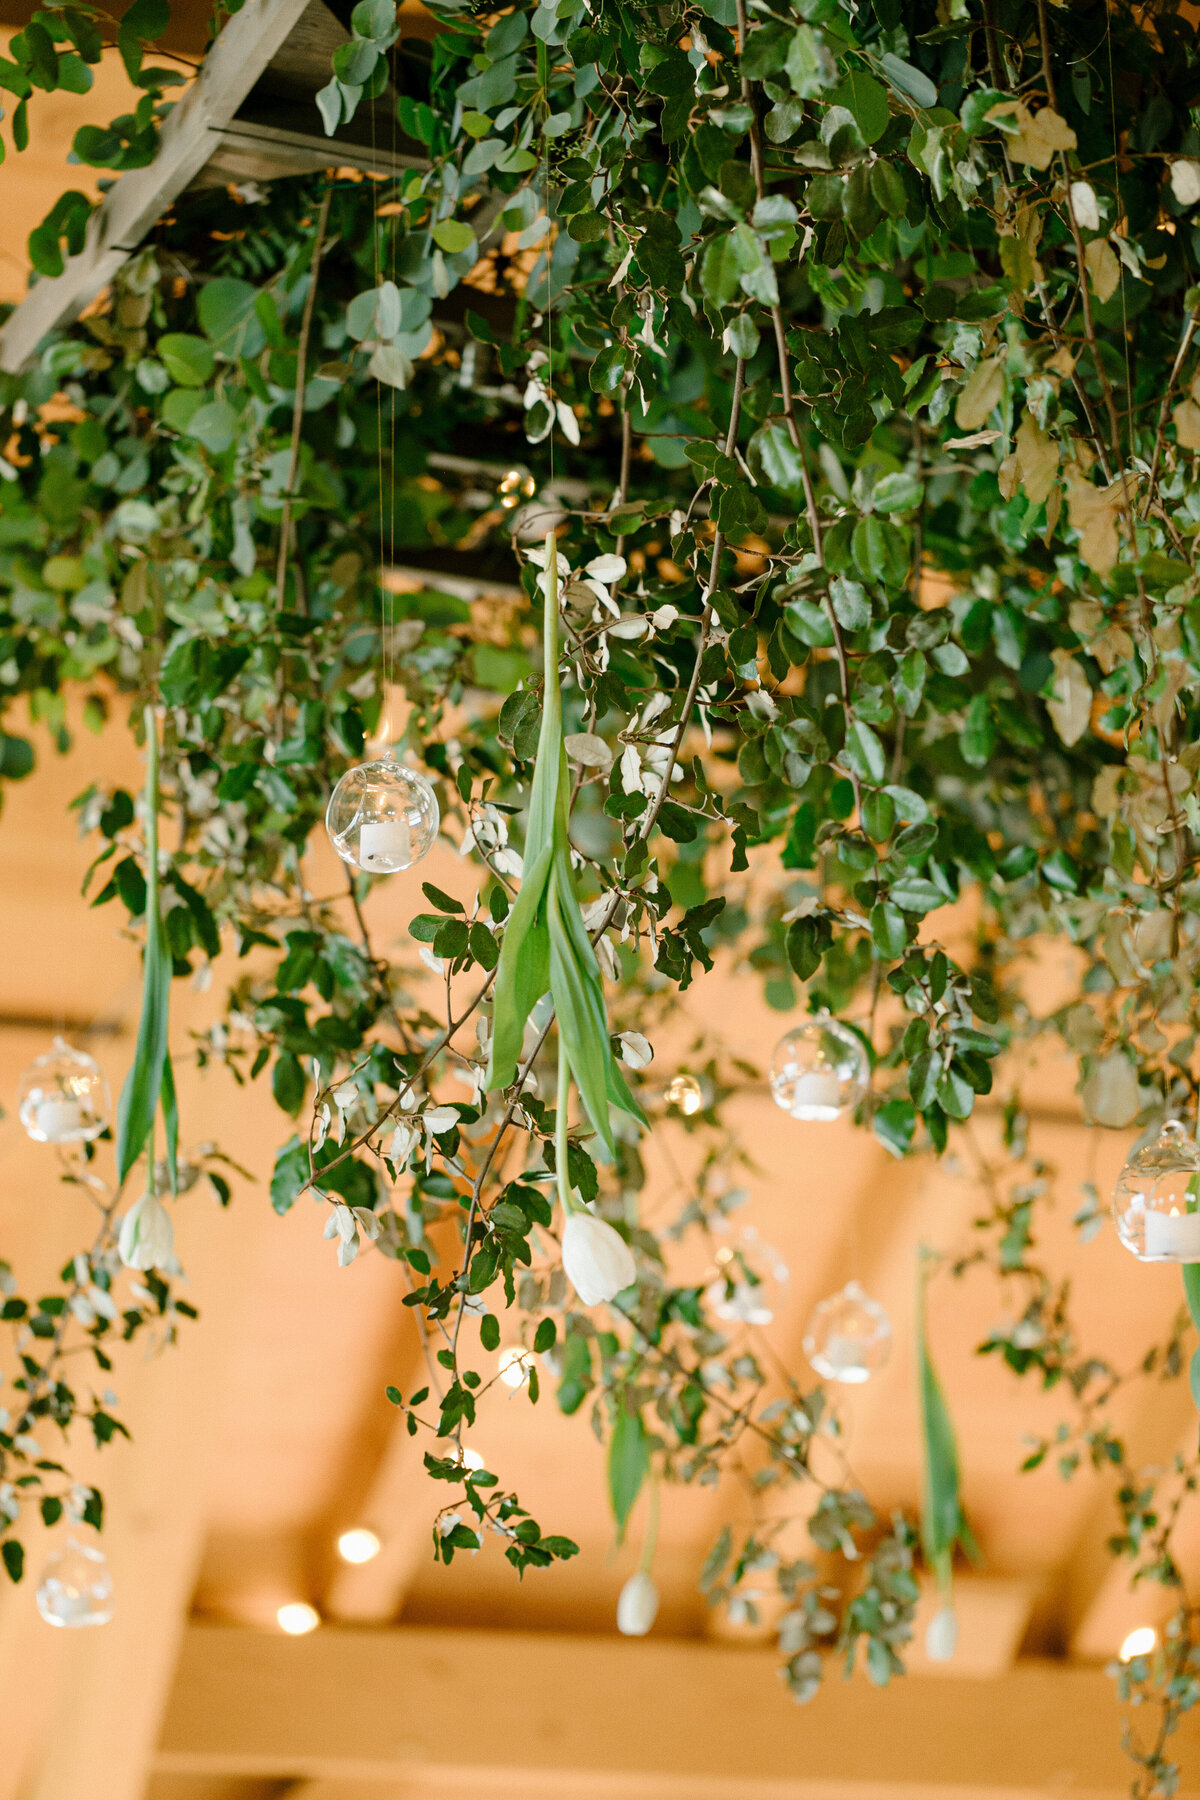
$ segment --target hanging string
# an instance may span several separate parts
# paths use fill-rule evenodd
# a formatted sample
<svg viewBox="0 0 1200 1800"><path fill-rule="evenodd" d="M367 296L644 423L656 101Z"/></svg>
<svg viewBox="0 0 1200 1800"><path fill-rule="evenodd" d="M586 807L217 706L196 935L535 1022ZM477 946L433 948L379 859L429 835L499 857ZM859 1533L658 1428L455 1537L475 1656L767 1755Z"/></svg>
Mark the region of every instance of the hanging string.
<svg viewBox="0 0 1200 1800"><path fill-rule="evenodd" d="M1133 443L1134 415L1134 400L1129 345L1126 287L1128 278L1128 272L1122 267L1119 286L1121 305L1123 353L1125 366L1129 437L1131 450ZM1106 41L1109 73L1110 115L1113 143L1114 183L1119 206L1121 202L1120 172L1117 135L1111 13L1106 11ZM1123 466L1125 460L1119 443L1113 445L1114 456L1119 457ZM1137 556L1136 542L1131 545L1131 551Z"/></svg>
<svg viewBox="0 0 1200 1800"><path fill-rule="evenodd" d="M379 541L377 572L380 642L378 671L380 710L376 731L381 748L389 748L390 728L388 693L387 647L388 643L387 620L384 491L384 458L382 382L375 376L377 463L379 507L378 529ZM372 253L372 275L377 301L383 278L383 265L380 242L381 218L378 172L377 116L374 96L368 100L372 163L371 175Z"/></svg>
<svg viewBox="0 0 1200 1800"><path fill-rule="evenodd" d="M390 395L388 540L389 544L388 570L394 572L396 556L396 389ZM391 696L394 679L395 597L389 582L385 582L383 593L384 629L383 660L385 696ZM391 95L389 105L392 164L391 184L395 193L399 192L396 171L398 140L397 92L388 72ZM390 232L391 278L397 289L399 211L391 215ZM397 52L395 65L399 69L399 56ZM390 710L390 697L387 701Z"/></svg>

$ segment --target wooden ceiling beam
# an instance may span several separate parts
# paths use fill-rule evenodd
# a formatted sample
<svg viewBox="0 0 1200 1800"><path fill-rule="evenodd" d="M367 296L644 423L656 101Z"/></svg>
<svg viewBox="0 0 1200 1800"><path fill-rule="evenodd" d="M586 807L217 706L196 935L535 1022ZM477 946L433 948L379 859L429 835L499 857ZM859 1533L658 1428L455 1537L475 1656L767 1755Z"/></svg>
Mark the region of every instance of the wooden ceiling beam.
<svg viewBox="0 0 1200 1800"><path fill-rule="evenodd" d="M51 331L74 318L108 284L174 200L202 169L213 149L213 134L229 122L303 14L309 0L251 0L229 21L201 67L196 79L163 125L158 155L149 166L127 173L116 182L89 223L84 250L69 258L61 275L39 280L0 330L0 368L15 373L30 364L42 339Z"/></svg>
<svg viewBox="0 0 1200 1800"><path fill-rule="evenodd" d="M331 52L350 35L323 0L247 0L242 9L229 19L198 69L197 76L162 126L158 153L152 163L118 178L89 222L84 249L68 259L61 275L37 281L0 330L0 369L13 374L29 366L47 334L73 321L109 283L186 188L255 178L265 180L347 166L388 176L425 162L425 153L395 128L395 96L391 88L344 131L329 139L320 135L314 95L329 78Z"/></svg>
<svg viewBox="0 0 1200 1800"><path fill-rule="evenodd" d="M327 1629L299 1641L228 1627L193 1627L187 1634L155 1764L160 1785L164 1776L291 1776L310 1800L335 1800L341 1782L359 1800L371 1783L396 1784L399 1793L653 1794L720 1800L865 1797L899 1789L922 1796L986 1794L990 1800L1043 1793L1052 1785L1095 1797L1123 1794L1129 1785L1112 1685L1101 1673L1046 1664L1022 1665L996 1681L906 1679L881 1690L832 1678L812 1705L797 1708L785 1697L769 1653L677 1641L656 1642L476 1631ZM1187 1769L1189 1745L1200 1745L1200 1722L1187 1719L1178 1745Z"/></svg>

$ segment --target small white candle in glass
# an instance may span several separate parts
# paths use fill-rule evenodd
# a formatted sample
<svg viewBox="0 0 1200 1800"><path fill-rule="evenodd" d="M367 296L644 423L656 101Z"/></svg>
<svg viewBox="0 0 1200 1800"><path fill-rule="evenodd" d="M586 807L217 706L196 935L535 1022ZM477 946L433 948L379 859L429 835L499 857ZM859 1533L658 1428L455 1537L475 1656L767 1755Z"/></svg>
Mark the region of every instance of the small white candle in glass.
<svg viewBox="0 0 1200 1800"><path fill-rule="evenodd" d="M399 817L390 817L376 822L364 823L361 828L359 842L359 862L364 869L378 868L390 872L409 866L412 860L410 828L406 819Z"/></svg>
<svg viewBox="0 0 1200 1800"><path fill-rule="evenodd" d="M863 1342L856 1337L834 1332L823 1347L822 1356L830 1371L831 1377L850 1384L866 1382L871 1371L867 1365Z"/></svg>
<svg viewBox="0 0 1200 1800"><path fill-rule="evenodd" d="M1159 1259L1189 1262L1200 1261L1200 1212L1180 1212L1174 1209L1168 1213L1150 1210L1145 1215L1144 1257L1148 1259Z"/></svg>
<svg viewBox="0 0 1200 1800"><path fill-rule="evenodd" d="M35 1113L36 1126L39 1134L47 1142L61 1141L78 1133L85 1124L83 1109L79 1099L60 1095L46 1098L38 1102Z"/></svg>
<svg viewBox="0 0 1200 1800"><path fill-rule="evenodd" d="M841 1110L841 1087L837 1074L829 1069L816 1069L797 1075L793 1086L790 1110L792 1117L801 1120L828 1122L837 1118Z"/></svg>

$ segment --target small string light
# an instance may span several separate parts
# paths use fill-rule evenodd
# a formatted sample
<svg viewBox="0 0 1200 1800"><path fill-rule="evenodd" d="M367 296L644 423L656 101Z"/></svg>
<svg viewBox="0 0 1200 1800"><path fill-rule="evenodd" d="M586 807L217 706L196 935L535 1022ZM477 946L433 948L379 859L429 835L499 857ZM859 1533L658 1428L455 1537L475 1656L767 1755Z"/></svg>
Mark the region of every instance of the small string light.
<svg viewBox="0 0 1200 1800"><path fill-rule="evenodd" d="M357 1565L368 1563L380 1553L381 1542L378 1536L368 1528L359 1527L347 1530L340 1535L337 1541L337 1548L342 1560L350 1564Z"/></svg>
<svg viewBox="0 0 1200 1800"><path fill-rule="evenodd" d="M279 1627L285 1634L293 1636L305 1635L317 1629L321 1623L320 1616L313 1606L305 1602L291 1602L280 1606L276 1614L276 1620Z"/></svg>
<svg viewBox="0 0 1200 1800"><path fill-rule="evenodd" d="M1126 1637L1120 1646L1119 1659L1126 1663L1136 1657L1148 1655L1156 1648L1158 1640L1157 1632L1153 1626L1146 1625L1134 1629Z"/></svg>

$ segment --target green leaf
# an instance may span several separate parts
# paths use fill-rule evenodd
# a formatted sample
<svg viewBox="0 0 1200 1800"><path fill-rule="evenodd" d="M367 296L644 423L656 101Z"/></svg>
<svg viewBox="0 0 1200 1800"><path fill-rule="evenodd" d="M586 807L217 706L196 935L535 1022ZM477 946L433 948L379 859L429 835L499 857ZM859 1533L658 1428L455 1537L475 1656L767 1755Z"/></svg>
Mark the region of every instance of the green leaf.
<svg viewBox="0 0 1200 1800"><path fill-rule="evenodd" d="M178 1195L178 1148L179 1122L178 1105L171 1060L169 1052L164 1056L161 1101L163 1115L168 1181L172 1196Z"/></svg>
<svg viewBox="0 0 1200 1800"><path fill-rule="evenodd" d="M293 1053L285 1051L277 1057L272 1074L272 1091L277 1104L292 1117L297 1117L303 1105L307 1086L307 1080L299 1060Z"/></svg>
<svg viewBox="0 0 1200 1800"><path fill-rule="evenodd" d="M802 498L804 491L804 467L801 451L793 444L785 425L772 423L762 427L753 435L747 448L748 460L761 479L790 497Z"/></svg>
<svg viewBox="0 0 1200 1800"><path fill-rule="evenodd" d="M122 1089L117 1110L116 1158L118 1183L124 1183L149 1137L163 1088L167 1043L171 962L165 945L160 914L158 866L158 751L154 707L146 706L144 713L147 759L146 804L146 852L147 870L146 937L143 974L143 1000L133 1063Z"/></svg>
<svg viewBox="0 0 1200 1800"><path fill-rule="evenodd" d="M544 1354L552 1349L556 1341L557 1335L557 1328L554 1320L550 1318L543 1318L538 1324L535 1334L533 1347L536 1354Z"/></svg>
<svg viewBox="0 0 1200 1800"><path fill-rule="evenodd" d="M216 277L201 286L197 302L197 311L201 328L216 350L230 358L256 356L265 345L266 339L255 309L256 291L248 282L231 277Z"/></svg>
<svg viewBox="0 0 1200 1800"><path fill-rule="evenodd" d="M1193 1325L1200 1333L1200 1263L1182 1264L1182 1278L1185 1297ZM1200 1411L1200 1348L1191 1357L1189 1369L1189 1383L1194 1404Z"/></svg>
<svg viewBox="0 0 1200 1800"><path fill-rule="evenodd" d="M701 286L706 297L717 307L728 306L740 291L742 276L756 267L760 254L756 239L748 226L742 225L732 230L726 229L710 242L704 256L701 275Z"/></svg>
<svg viewBox="0 0 1200 1800"><path fill-rule="evenodd" d="M852 718L847 730L845 756L850 765L861 778L882 783L885 774L886 760L882 743L871 727L861 720Z"/></svg>
<svg viewBox="0 0 1200 1800"><path fill-rule="evenodd" d="M624 1541L628 1520L649 1469L649 1438L643 1426L640 1415L625 1402L618 1413L609 1444L607 1466L609 1495L619 1543Z"/></svg>
<svg viewBox="0 0 1200 1800"><path fill-rule="evenodd" d="M475 234L469 223L457 220L444 220L433 226L431 235L440 248L448 254L458 254L476 243Z"/></svg>
<svg viewBox="0 0 1200 1800"><path fill-rule="evenodd" d="M234 409L227 401L217 400L201 405L191 416L186 428L189 435L195 438L212 454L221 454L232 446L238 429L239 417Z"/></svg>
<svg viewBox="0 0 1200 1800"><path fill-rule="evenodd" d="M212 377L215 364L215 354L212 345L202 338L183 333L168 333L158 339L156 348L158 356L166 366L173 381L184 387L203 387Z"/></svg>
<svg viewBox="0 0 1200 1800"><path fill-rule="evenodd" d="M944 1590L948 1587L953 1550L958 1543L973 1557L978 1554L962 1509L958 1453L954 1430L945 1398L928 1349L926 1314L926 1287L925 1252L921 1252L922 1261L918 1278L917 1315L918 1378L924 1451L921 1533L923 1552Z"/></svg>
<svg viewBox="0 0 1200 1800"><path fill-rule="evenodd" d="M865 145L873 144L884 134L890 121L890 113L886 91L871 75L861 70L854 70L827 97L831 104L845 107L854 116Z"/></svg>
<svg viewBox="0 0 1200 1800"><path fill-rule="evenodd" d="M897 906L881 901L873 907L870 915L871 937L876 950L884 957L895 959L902 956L907 944L907 928L903 914Z"/></svg>
<svg viewBox="0 0 1200 1800"><path fill-rule="evenodd" d="M880 70L894 90L913 101L921 108L932 108L938 104L938 90L932 81L924 73L890 52L886 52L879 59Z"/></svg>

